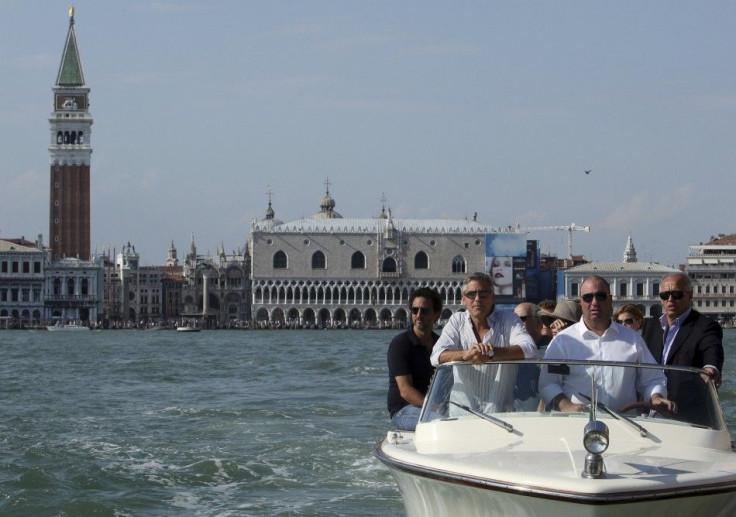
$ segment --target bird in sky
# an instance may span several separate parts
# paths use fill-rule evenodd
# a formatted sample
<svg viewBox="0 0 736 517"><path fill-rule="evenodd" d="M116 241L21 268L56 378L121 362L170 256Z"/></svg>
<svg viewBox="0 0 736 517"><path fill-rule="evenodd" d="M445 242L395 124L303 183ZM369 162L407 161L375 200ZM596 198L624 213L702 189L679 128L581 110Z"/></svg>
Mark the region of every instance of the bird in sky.
<svg viewBox="0 0 736 517"><path fill-rule="evenodd" d="M585 170L585 174L591 174L589 173L593 170Z"/></svg>

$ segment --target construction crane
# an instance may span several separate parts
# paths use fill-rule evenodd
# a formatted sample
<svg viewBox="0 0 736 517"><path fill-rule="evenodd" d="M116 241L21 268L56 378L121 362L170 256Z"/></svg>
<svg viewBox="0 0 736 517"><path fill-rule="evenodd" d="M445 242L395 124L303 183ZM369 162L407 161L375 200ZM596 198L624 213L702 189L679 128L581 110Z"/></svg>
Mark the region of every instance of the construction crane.
<svg viewBox="0 0 736 517"><path fill-rule="evenodd" d="M527 233L535 231L568 231L568 257L572 258L573 249L572 236L574 231L579 231L590 232L590 226L580 226L573 223L569 225L534 227L522 227L517 223L517 231Z"/></svg>

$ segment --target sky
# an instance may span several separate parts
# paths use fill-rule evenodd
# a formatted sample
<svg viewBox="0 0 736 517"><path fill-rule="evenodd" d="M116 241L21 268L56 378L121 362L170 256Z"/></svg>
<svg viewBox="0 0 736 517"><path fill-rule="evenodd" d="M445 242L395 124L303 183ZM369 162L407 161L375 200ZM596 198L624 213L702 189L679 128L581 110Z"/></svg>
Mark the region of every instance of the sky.
<svg viewBox="0 0 736 517"><path fill-rule="evenodd" d="M685 262L689 245L706 242L714 235L735 233L736 141L736 3L728 1L445 1L164 1L82 0L75 2L75 30L90 98L92 161L92 248L99 253L132 243L147 265L163 264L172 240L183 258L193 234L199 253L215 253L220 243L229 252L245 245L253 221L264 217L270 190L277 219L287 221L316 214L328 177L337 212L348 218L376 217L384 202L396 218L473 218L492 226L590 226L591 232L573 231L573 252L594 261L620 261L630 233L640 260L675 265ZM67 0L0 0L0 238L48 236L49 153L52 93L68 28ZM545 253L567 254L568 231L530 232Z"/></svg>

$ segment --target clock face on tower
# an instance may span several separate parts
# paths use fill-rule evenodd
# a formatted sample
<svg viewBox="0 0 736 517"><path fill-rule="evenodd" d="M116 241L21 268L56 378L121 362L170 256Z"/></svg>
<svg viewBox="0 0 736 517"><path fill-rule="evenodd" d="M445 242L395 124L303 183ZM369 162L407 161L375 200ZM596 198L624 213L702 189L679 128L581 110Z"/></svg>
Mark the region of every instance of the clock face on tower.
<svg viewBox="0 0 736 517"><path fill-rule="evenodd" d="M55 111L86 111L87 108L86 95L77 95L57 94L55 97Z"/></svg>

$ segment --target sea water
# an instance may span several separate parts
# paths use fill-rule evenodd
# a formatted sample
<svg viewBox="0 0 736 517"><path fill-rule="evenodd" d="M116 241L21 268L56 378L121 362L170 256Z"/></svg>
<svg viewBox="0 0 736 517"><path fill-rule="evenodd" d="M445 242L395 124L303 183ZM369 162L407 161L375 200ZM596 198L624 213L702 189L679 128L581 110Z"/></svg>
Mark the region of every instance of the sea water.
<svg viewBox="0 0 736 517"><path fill-rule="evenodd" d="M358 516L403 514L401 499L389 471L373 455L373 445L385 435L389 423L385 404L387 383L386 346L396 332L352 330L204 331L197 333L121 330L80 332L0 331L0 515L29 516L252 515ZM736 376L731 358L736 349L736 331L727 330L725 341L727 358L720 398L731 430L736 429Z"/></svg>

